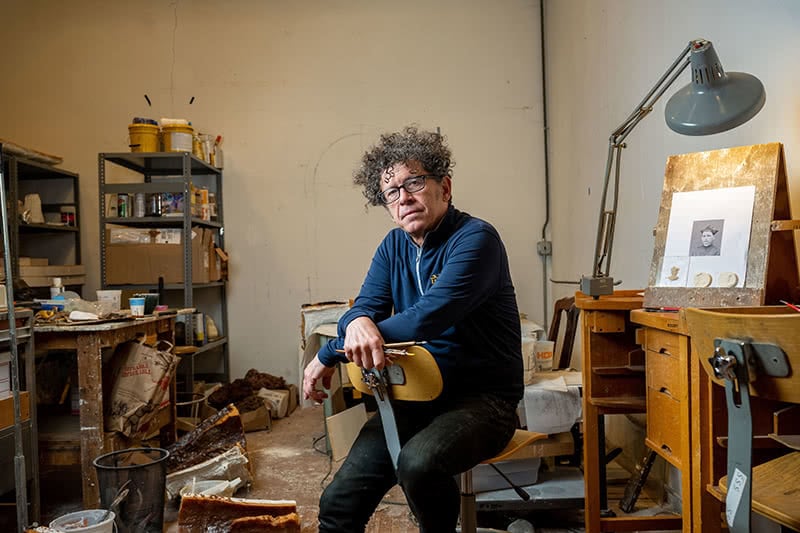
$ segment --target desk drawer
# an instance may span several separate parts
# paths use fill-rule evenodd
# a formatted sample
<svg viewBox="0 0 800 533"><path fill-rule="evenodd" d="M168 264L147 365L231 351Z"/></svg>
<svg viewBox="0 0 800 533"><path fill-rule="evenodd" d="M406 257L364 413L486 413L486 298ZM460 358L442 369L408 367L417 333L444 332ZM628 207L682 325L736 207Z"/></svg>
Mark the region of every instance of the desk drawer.
<svg viewBox="0 0 800 533"><path fill-rule="evenodd" d="M668 395L648 387L647 394L647 445L676 467L681 468L685 444L689 439L689 435L682 435L681 414L682 404Z"/></svg>
<svg viewBox="0 0 800 533"><path fill-rule="evenodd" d="M683 376L686 372L686 366L676 357L663 353L648 351L646 354L646 379L647 387L662 392L666 392L666 394L676 400L681 401L685 400L687 395L685 383Z"/></svg>
<svg viewBox="0 0 800 533"><path fill-rule="evenodd" d="M679 359L685 359L687 350L687 337L674 333L662 331L652 328L646 329L645 350L672 356Z"/></svg>

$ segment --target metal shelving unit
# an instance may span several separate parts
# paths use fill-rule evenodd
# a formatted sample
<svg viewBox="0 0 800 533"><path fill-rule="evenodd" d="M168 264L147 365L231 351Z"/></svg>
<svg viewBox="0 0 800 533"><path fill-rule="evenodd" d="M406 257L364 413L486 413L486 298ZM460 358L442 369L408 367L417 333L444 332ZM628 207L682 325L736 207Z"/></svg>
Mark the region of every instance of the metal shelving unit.
<svg viewBox="0 0 800 533"><path fill-rule="evenodd" d="M203 228L213 230L217 246L224 249L224 227L222 171L187 152L124 152L120 153L100 153L98 157L101 276L101 284L104 289L117 289L143 292L158 289L158 280L145 284L108 284L106 276L107 260L106 225L111 224L141 228L180 228L182 232L183 258L183 283L166 283L162 286L165 292L182 295L181 305L185 308L206 307L197 309L213 316L222 336L190 351L182 351L182 359L189 368L187 375L187 387L192 383L196 357L200 354L216 351L220 351L223 381L229 381L228 326L227 315L226 282L192 283L192 228ZM183 213L179 216L107 217L107 195L122 193L132 195L139 193L182 193L184 202ZM216 195L216 220L206 220L192 215L190 199L192 187L205 187ZM119 171L122 176L109 180L108 163L134 173ZM185 345L193 338L193 323L188 319L186 327ZM215 309L208 309L211 303Z"/></svg>
<svg viewBox="0 0 800 533"><path fill-rule="evenodd" d="M81 264L80 213L79 174L13 155L4 154L3 170L5 177L5 186L8 193L8 222L12 269L13 276L19 277L19 256L24 255L35 257L47 257L51 265ZM50 219L52 223L25 223L21 221L18 203L29 193L40 194L42 211L46 219ZM75 212L75 225L60 225L60 211L62 207L72 207ZM81 293L81 285L67 285L68 289ZM43 293L44 297L50 296Z"/></svg>
<svg viewBox="0 0 800 533"><path fill-rule="evenodd" d="M16 530L20 532L27 530L29 515L38 522L40 513L40 495L38 463L37 403L33 338L33 312L27 309L15 309L13 291L14 270L9 225L10 212L7 208L6 187L0 188L0 223L2 242L2 263L6 273L5 288L6 300L12 304L0 310L0 355L9 362L10 389L13 406L13 425L0 431L0 457L1 471L8 472L9 463L14 471L12 486L8 476L3 476L0 482L0 492L5 493L13 489L15 494L17 526ZM5 185L6 164L2 155L2 147L0 143L0 180ZM22 390L27 392L28 418L23 417ZM25 376L25 388L21 389L21 375ZM20 369L20 352L24 360L24 368ZM31 482L30 501L28 497L28 481Z"/></svg>

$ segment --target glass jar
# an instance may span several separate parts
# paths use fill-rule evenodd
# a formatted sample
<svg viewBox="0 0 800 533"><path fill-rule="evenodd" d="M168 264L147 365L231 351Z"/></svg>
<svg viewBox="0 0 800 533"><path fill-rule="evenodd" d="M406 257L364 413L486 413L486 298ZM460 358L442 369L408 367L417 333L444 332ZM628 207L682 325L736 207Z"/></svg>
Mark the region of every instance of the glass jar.
<svg viewBox="0 0 800 533"><path fill-rule="evenodd" d="M147 217L158 217L162 216L162 198L160 193L154 193L147 196Z"/></svg>

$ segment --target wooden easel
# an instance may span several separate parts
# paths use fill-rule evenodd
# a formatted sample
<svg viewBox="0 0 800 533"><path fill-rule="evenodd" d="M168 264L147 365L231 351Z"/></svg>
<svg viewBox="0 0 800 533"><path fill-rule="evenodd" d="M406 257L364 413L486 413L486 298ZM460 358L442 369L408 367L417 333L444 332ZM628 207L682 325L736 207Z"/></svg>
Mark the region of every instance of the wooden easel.
<svg viewBox="0 0 800 533"><path fill-rule="evenodd" d="M656 237L648 287L645 292L644 306L650 308L669 307L709 307L752 306L776 304L781 300L796 301L800 298L800 288L793 230L800 230L800 220L791 220L784 151L781 143L765 144L670 156L667 160L661 206L655 233ZM744 287L725 288L717 287L668 287L656 286L664 257L673 193L747 186L755 186L755 197Z"/></svg>

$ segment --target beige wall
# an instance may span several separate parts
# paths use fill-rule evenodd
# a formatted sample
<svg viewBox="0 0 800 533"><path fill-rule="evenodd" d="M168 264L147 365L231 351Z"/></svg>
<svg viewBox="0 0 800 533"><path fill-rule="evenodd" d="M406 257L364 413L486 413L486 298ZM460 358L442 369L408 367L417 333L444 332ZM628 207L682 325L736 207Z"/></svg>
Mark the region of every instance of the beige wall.
<svg viewBox="0 0 800 533"><path fill-rule="evenodd" d="M664 121L664 106L671 95L691 80L687 71L626 140L628 147L622 153L620 202L611 274L624 282L620 288L636 289L647 286L654 241L652 232L658 215L666 159L670 155L769 142L784 142L790 183L795 206L800 185L797 180L800 158L800 97L797 88L800 71L792 66L800 50L800 33L796 32L800 16L800 3L790 0L769 0L756 4L747 0L672 0L665 2L654 0L559 0L546 2L546 39L548 74L547 99L550 126L554 249L552 276L558 279L572 279L591 270L596 225L609 135L633 110L692 38L705 38L712 41L725 70L750 72L760 78L766 89L766 105L756 117L736 130L709 136L695 137L683 136L669 130ZM555 286L555 297L572 287Z"/></svg>
<svg viewBox="0 0 800 533"><path fill-rule="evenodd" d="M229 305L232 377L237 377L253 366L296 382L300 306L304 303L355 296L376 245L392 224L380 209L365 210L363 198L349 180L359 157L381 132L415 122L426 128L440 127L450 140L457 165L454 176L455 205L494 223L506 241L521 309L543 321L542 264L534 249L544 221L543 162L539 4L532 0L370 1L366 0L246 1L146 1L132 2L8 0L3 7L4 30L0 37L6 74L0 88L0 137L64 157L63 167L81 173L83 257L89 271L88 296L99 286L97 153L127 150L127 125L133 116L189 118L199 129L224 135L226 242L231 258Z"/></svg>
<svg viewBox="0 0 800 533"><path fill-rule="evenodd" d="M670 155L769 142L784 142L793 205L798 206L800 155L800 94L797 90L800 72L793 64L800 51L800 3L792 0L767 0L757 3L746 0L604 0L546 0L545 25L548 75L547 90L553 213L552 235L554 252L551 276L556 279L575 279L581 274L590 273L600 197L609 135L633 110L692 38L711 39L726 71L747 71L759 77L767 90L766 105L754 119L730 132L704 137L681 136L668 129L664 121L664 106L670 95L690 81L686 72L626 140L628 147L622 155L620 200L611 274L624 282L620 288L635 289L647 286L654 241L652 232L658 216L666 158ZM606 417L609 447L620 445L625 451L620 460L630 467L643 456L644 419L632 424L623 417ZM554 285L553 297L572 293L573 286Z"/></svg>
<svg viewBox="0 0 800 533"><path fill-rule="evenodd" d="M453 146L456 162L454 188L456 205L495 223L506 241L521 309L543 321L542 263L535 250L544 220L543 144L538 0L367 0L123 2L7 0L3 7L4 80L0 87L0 137L65 157L64 167L81 173L83 257L90 274L89 295L98 284L96 153L126 149L126 126L134 115L187 117L199 128L224 134L227 249L232 256L230 303L232 369L234 377L253 366L295 380L300 304L355 295L372 253L391 221L378 209L365 210L360 192L350 185L350 175L361 153L380 132L415 122L430 128L441 127ZM792 0L703 0L545 0L552 211L553 279L574 279L589 272L608 134L625 118L689 40L698 36L712 40L727 71L750 71L761 78L767 89L767 105L755 119L734 131L708 137L683 137L668 130L663 121L663 100L630 137L623 157L621 202L612 272L628 289L646 285L666 159L671 154L774 141L785 143L791 190L797 197L798 140L798 70L793 67L800 44L800 4ZM571 293L575 286L553 285L553 298Z"/></svg>

